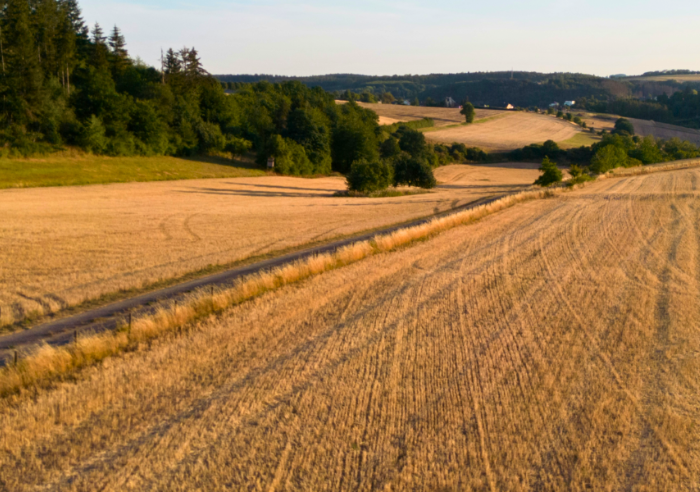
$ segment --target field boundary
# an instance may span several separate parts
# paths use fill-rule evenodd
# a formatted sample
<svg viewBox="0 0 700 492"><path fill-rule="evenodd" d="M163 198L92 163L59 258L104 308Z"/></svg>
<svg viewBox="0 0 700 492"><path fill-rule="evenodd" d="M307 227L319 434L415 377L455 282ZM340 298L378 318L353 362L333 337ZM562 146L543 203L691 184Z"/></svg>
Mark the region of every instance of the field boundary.
<svg viewBox="0 0 700 492"><path fill-rule="evenodd" d="M4 397L19 392L22 388L44 384L114 355L138 348L140 344L182 328L208 316L216 314L275 289L301 281L325 272L351 264L373 255L392 251L426 239L458 226L472 223L519 203L558 196L569 191L586 187L589 183L519 192L493 199L489 202L416 225L377 234L370 239L352 241L331 251L316 253L276 266L269 270L261 270L246 276L238 277L230 288L218 291L196 291L169 305L156 308L153 312L134 320L130 317L110 331L74 338L70 344L55 347L43 344L34 352L0 369L0 396ZM626 177L696 167L700 166L700 158L657 165L649 169L632 168L623 173L609 173L598 178Z"/></svg>

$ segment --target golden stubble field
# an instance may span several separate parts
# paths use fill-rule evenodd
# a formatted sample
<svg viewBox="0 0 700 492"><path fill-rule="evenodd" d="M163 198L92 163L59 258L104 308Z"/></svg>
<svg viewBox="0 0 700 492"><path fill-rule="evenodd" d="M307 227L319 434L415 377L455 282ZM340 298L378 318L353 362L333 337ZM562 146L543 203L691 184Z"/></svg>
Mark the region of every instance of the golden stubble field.
<svg viewBox="0 0 700 492"><path fill-rule="evenodd" d="M0 325L23 319L26 315L52 312L123 289L136 288L218 264L224 264L317 241L321 241L429 215L488 196L500 194L531 184L539 174L536 165L500 164L483 166L449 166L436 170L437 179L443 184L432 193L400 197L371 199L334 197L334 193L346 187L343 178L307 179L284 177L196 180L172 182L119 184L73 187L0 190L0 310Z"/></svg>
<svg viewBox="0 0 700 492"><path fill-rule="evenodd" d="M392 124L398 122L405 122L429 118L433 119L436 127L465 123L465 117L460 114L459 108L448 108L396 105L388 104L375 104L358 102L359 105L365 108L373 110L380 118L380 124ZM506 111L500 110L476 109L475 120L487 118L506 113ZM345 101L337 101L342 103Z"/></svg>
<svg viewBox="0 0 700 492"><path fill-rule="evenodd" d="M486 151L497 152L509 151L535 143L542 143L548 140L562 142L570 139L582 132L579 127L567 121L546 115L524 112L513 112L500 115L491 120L458 127L426 132L426 138L430 141L438 143L450 144L455 142L477 147Z"/></svg>
<svg viewBox="0 0 700 492"><path fill-rule="evenodd" d="M395 253L383 254L266 295L198 325L193 330L85 371L80 378L0 404L0 485L7 490L174 490L231 488L245 490L696 490L700 479L700 336L700 246L699 169L603 181L558 198L526 203Z"/></svg>

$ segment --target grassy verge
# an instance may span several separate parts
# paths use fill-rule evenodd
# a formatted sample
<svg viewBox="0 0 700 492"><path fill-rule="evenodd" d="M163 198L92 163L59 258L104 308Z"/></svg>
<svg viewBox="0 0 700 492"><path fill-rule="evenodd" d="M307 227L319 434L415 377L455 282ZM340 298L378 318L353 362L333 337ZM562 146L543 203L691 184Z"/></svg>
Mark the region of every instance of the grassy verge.
<svg viewBox="0 0 700 492"><path fill-rule="evenodd" d="M0 188L17 188L117 183L209 178L247 177L265 175L264 171L255 169L251 161L243 159L233 160L217 157L194 157L182 158L165 156L149 157L116 157L96 156L84 153L68 151L43 157L20 159L0 159Z"/></svg>
<svg viewBox="0 0 700 492"><path fill-rule="evenodd" d="M112 356L136 347L140 344L183 327L207 316L221 312L231 307L261 295L267 292L358 261L373 255L392 251L418 241L422 241L450 229L474 222L519 203L556 196L586 185L586 183L571 187L564 185L554 188L532 190L506 196L491 203L436 219L421 225L400 229L391 233L376 236L370 240L357 242L344 247L331 254L322 254L242 278L230 288L213 293L201 291L193 293L183 302L160 308L156 314L134 320L129 330L125 326L114 332L83 337L70 346L52 347L45 345L0 371L0 396L11 395L26 387L41 385ZM597 179L656 172L700 166L700 158L644 168L631 168L622 173L610 173Z"/></svg>
<svg viewBox="0 0 700 492"><path fill-rule="evenodd" d="M602 138L593 133L587 132L578 133L573 137L564 141L559 142L558 145L563 149L577 148L583 146L590 146L600 141Z"/></svg>

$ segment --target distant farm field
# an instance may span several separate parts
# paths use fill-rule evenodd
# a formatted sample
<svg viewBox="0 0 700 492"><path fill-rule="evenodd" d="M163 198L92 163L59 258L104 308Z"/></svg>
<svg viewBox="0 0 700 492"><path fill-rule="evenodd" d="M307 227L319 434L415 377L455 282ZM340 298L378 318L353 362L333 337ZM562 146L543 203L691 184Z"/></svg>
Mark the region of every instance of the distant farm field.
<svg viewBox="0 0 700 492"><path fill-rule="evenodd" d="M700 81L700 74L680 74L678 75L655 75L635 77L630 77L622 79L623 80L639 82L644 81L652 81L656 82L671 81L676 81L681 83L686 82L695 82Z"/></svg>
<svg viewBox="0 0 700 492"><path fill-rule="evenodd" d="M677 138L688 141L696 145L700 145L700 130L692 129L674 125L646 120L631 118L626 118L633 124L636 134L642 136L652 135L657 138L666 139ZM600 114L582 113L584 121L590 126L594 127L598 131L604 129L608 131L614 130L614 124L620 116L614 115Z"/></svg>
<svg viewBox="0 0 700 492"><path fill-rule="evenodd" d="M219 264L223 265L242 260L426 216L488 196L505 193L531 184L538 177L537 165L499 164L488 166L449 166L436 170L436 177L443 184L432 193L390 198L353 198L332 196L347 186L342 178L307 179L271 176L256 178L195 180L152 183L137 183L54 188L12 189L0 191L0 325L52 312L125 289L137 289Z"/></svg>
<svg viewBox="0 0 700 492"><path fill-rule="evenodd" d="M97 156L81 153L64 155L54 155L25 159L0 159L0 188L23 188L28 187L81 185L103 183L161 181L186 179L263 176L265 172L254 168L250 162L236 161L213 157L200 157L184 158L163 156L151 157L113 157Z"/></svg>
<svg viewBox="0 0 700 492"><path fill-rule="evenodd" d="M601 181L576 192L523 204L394 253L382 254L279 290L199 323L195 328L119 358L46 390L29 391L0 406L0 467L6 490L62 489L211 490L225 487L234 490L696 490L700 479L700 336L700 207L700 171L696 169Z"/></svg>
<svg viewBox="0 0 700 492"><path fill-rule="evenodd" d="M433 119L436 127L458 124L466 122L464 116L460 114L460 110L456 108L448 108L379 104L361 103L360 101L359 105L365 108L373 110L380 118L380 124L392 124L398 122L406 122L429 118ZM475 119L481 119L490 117L506 112L499 110L477 109Z"/></svg>
<svg viewBox="0 0 700 492"><path fill-rule="evenodd" d="M572 138L582 132L579 127L567 121L546 115L522 112L511 112L483 122L476 121L474 124L426 132L426 138L432 142L450 144L455 142L477 147L487 151L496 152L510 151L534 143L542 143L548 140L562 142Z"/></svg>

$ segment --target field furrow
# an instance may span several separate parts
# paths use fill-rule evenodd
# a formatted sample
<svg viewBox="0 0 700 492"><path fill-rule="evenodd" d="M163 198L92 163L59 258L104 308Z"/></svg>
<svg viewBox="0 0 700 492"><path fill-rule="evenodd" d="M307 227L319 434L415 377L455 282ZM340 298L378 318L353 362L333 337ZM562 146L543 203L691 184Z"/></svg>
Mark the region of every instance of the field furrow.
<svg viewBox="0 0 700 492"><path fill-rule="evenodd" d="M198 324L192 329L84 371L75 379L0 403L0 488L10 490L138 490L153 489L184 490L224 488L258 490L694 490L700 482L700 332L700 218L698 169L601 181L558 198L528 202L396 252L378 255L265 295Z"/></svg>

